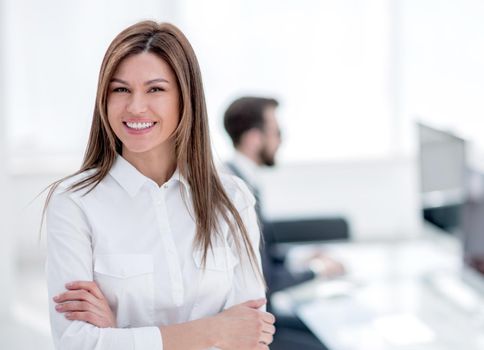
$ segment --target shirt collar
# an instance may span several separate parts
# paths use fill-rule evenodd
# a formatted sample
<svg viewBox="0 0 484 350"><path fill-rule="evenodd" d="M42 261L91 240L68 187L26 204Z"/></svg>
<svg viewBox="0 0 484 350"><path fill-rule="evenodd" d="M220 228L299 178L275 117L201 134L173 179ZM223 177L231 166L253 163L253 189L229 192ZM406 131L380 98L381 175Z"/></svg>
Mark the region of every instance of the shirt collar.
<svg viewBox="0 0 484 350"><path fill-rule="evenodd" d="M246 181L252 186L257 187L258 183L257 182L258 174L257 174L259 167L255 162L240 152L235 150L233 161L234 164L241 173Z"/></svg>
<svg viewBox="0 0 484 350"><path fill-rule="evenodd" d="M131 197L135 196L143 185L148 182L158 186L155 182L138 171L135 167L119 154L117 154L115 161L109 172L112 177L128 192ZM164 184L168 184L177 181L182 184L188 196L190 195L190 185L184 176L180 173L178 168L177 168L170 179Z"/></svg>

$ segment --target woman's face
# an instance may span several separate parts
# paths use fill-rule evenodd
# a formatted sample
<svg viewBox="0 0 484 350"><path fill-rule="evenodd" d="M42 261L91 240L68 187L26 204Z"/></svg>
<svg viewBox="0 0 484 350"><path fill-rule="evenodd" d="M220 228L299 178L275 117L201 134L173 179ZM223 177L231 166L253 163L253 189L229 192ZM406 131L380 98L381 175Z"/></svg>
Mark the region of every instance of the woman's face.
<svg viewBox="0 0 484 350"><path fill-rule="evenodd" d="M162 154L167 151L174 152L173 140L171 137L178 124L180 118L179 111L179 91L176 77L170 66L162 59L152 53L145 52L128 57L121 62L111 80L108 91L107 110L109 123L114 132L123 144L123 156L126 152L135 153L153 152Z"/></svg>

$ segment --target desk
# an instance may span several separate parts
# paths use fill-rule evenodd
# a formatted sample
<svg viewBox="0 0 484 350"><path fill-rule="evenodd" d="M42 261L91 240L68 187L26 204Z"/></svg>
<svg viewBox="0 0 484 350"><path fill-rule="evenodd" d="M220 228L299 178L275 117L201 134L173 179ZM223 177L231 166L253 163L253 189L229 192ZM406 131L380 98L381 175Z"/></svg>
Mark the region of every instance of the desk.
<svg viewBox="0 0 484 350"><path fill-rule="evenodd" d="M285 308L287 312L295 312L320 339L332 350L417 350L484 349L484 301L480 293L461 281L462 267L459 247L456 238L427 232L422 238L402 241L386 242L323 244L323 248L346 265L349 274L343 278L330 281L317 280L274 294L273 306ZM302 246L291 249L290 258L298 255L308 247Z"/></svg>

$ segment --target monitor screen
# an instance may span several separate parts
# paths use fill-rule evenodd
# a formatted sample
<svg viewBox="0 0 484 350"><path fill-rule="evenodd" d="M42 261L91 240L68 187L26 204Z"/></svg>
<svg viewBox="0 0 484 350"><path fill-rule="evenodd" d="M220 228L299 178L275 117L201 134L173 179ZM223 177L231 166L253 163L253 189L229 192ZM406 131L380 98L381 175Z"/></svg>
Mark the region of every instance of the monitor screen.
<svg viewBox="0 0 484 350"><path fill-rule="evenodd" d="M484 175L468 168L466 161L466 141L448 132L436 129L422 124L418 124L420 154L419 158L422 204L424 216L427 220L450 232L457 232L461 241L464 261L471 269L484 275L484 195L476 195L475 191L471 191L471 178L484 186Z"/></svg>
<svg viewBox="0 0 484 350"><path fill-rule="evenodd" d="M419 153L420 183L422 202L423 209L445 207L459 205L465 202L466 184L466 141L448 132L436 129L420 123L418 125Z"/></svg>
<svg viewBox="0 0 484 350"><path fill-rule="evenodd" d="M460 228L460 212L462 205L466 200L466 172L466 141L449 132L418 123L420 185L422 212L424 219L447 232L454 233Z"/></svg>

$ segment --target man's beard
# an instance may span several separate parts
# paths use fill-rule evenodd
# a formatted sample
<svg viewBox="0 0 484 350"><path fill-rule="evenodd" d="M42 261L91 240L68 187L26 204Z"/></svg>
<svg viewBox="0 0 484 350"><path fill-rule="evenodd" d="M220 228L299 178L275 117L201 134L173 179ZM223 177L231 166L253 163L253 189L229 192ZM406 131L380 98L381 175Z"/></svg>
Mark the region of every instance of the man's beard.
<svg viewBox="0 0 484 350"><path fill-rule="evenodd" d="M260 150L259 155L259 157L261 161L261 164L266 166L271 167L275 165L275 155L274 153L272 154L269 153L266 147L264 147Z"/></svg>

